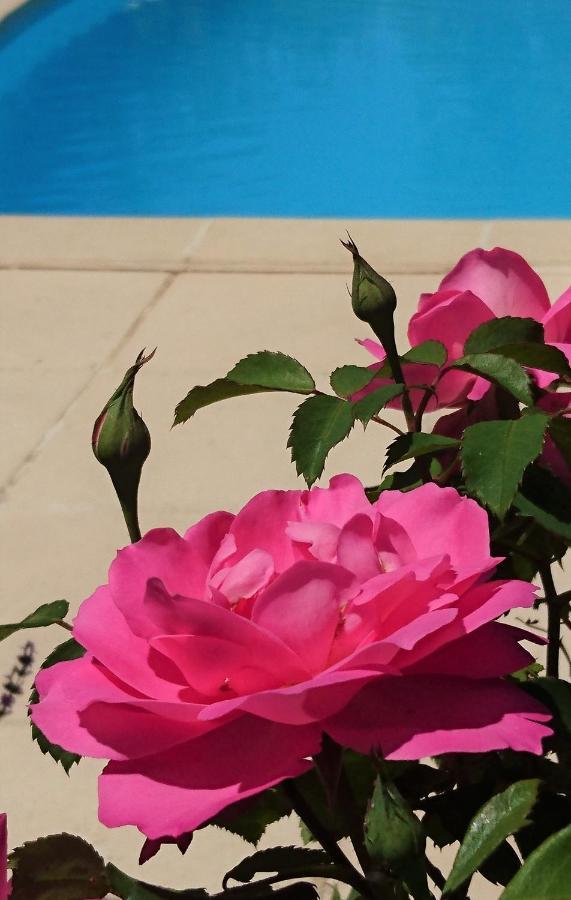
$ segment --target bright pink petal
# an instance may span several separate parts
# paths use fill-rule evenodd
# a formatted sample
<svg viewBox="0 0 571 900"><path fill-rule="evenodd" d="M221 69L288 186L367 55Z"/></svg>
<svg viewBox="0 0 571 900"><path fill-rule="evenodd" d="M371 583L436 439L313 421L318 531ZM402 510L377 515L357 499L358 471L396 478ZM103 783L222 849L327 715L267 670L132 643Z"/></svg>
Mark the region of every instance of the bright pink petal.
<svg viewBox="0 0 571 900"><path fill-rule="evenodd" d="M205 593L207 575L214 556L233 519L230 513L218 512L206 517L186 532L185 537L181 537L172 529L155 529L149 532L138 542L119 551L109 570L109 586L116 604L128 620L135 633L143 637L151 635L141 603L147 581L151 578L161 579L169 594L201 598Z"/></svg>
<svg viewBox="0 0 571 900"><path fill-rule="evenodd" d="M113 674L127 685L146 696L157 699L174 699L178 697L185 681L180 672L166 660L151 660L149 644L146 640L133 633L121 611L116 607L108 586L102 586L82 604L74 623L74 636L78 642ZM143 607L143 594L138 604ZM139 618L148 623L146 615Z"/></svg>
<svg viewBox="0 0 571 900"><path fill-rule="evenodd" d="M151 639L151 647L181 672L186 682L202 693L209 684L206 695L211 697L211 692L218 683L223 696L228 690L239 691L236 681L231 688L224 684L226 676L238 679L251 679L244 668L248 663L258 671L258 678L264 670L267 678L272 684L279 675L281 682L301 680L309 674L297 655L277 635L252 621L218 605L198 600L184 599L184 603L185 633L164 633ZM152 585L158 595L160 583ZM216 699L221 699L216 688Z"/></svg>
<svg viewBox="0 0 571 900"><path fill-rule="evenodd" d="M309 554L315 559L324 562L335 562L337 554L337 547L340 531L340 527L327 523L306 521L289 523L286 530L288 537L293 541L307 546Z"/></svg>
<svg viewBox="0 0 571 900"><path fill-rule="evenodd" d="M345 708L324 725L325 731L339 743L364 753L378 747L387 759L416 759L453 752L479 753L507 748L540 754L542 750L541 741L552 732L543 723L552 718L545 708L522 690L500 679L480 680L442 675L420 675L395 678L387 676L365 686Z"/></svg>
<svg viewBox="0 0 571 900"><path fill-rule="evenodd" d="M373 542L373 524L370 514L357 514L342 529L339 539L337 553L337 560L339 564L350 571L361 581L365 581L378 575L381 571L378 553Z"/></svg>
<svg viewBox="0 0 571 900"><path fill-rule="evenodd" d="M428 636L414 647L407 656L406 661L402 661L403 665L412 666L455 641L491 622L512 609L520 607L528 607L533 604L537 588L527 582L521 581L491 581L480 585L472 586L458 598L456 605L459 612L459 616L446 627ZM533 635L528 637L533 641Z"/></svg>
<svg viewBox="0 0 571 900"><path fill-rule="evenodd" d="M408 493L396 491L384 491L375 505L379 512L401 525L409 537L417 557L421 559L440 555L450 557L451 566L458 573L488 571L493 564L489 551L489 539L487 514L475 501L462 497L453 488L442 488L430 482Z"/></svg>
<svg viewBox="0 0 571 900"><path fill-rule="evenodd" d="M512 316L519 317L529 317L541 321L550 307L549 298L545 287L540 277L518 253L497 247L489 251L478 248L464 255L452 270L441 282L440 290L470 291L481 299L496 317Z"/></svg>
<svg viewBox="0 0 571 900"><path fill-rule="evenodd" d="M334 635L340 620L341 606L354 582L353 574L340 566L314 561L301 561L292 566L258 597L253 608L252 619L258 625L276 636L295 652L311 672L319 672L326 665Z"/></svg>
<svg viewBox="0 0 571 900"><path fill-rule="evenodd" d="M505 623L492 622L471 633L446 644L434 653L425 657L412 666L408 666L406 654L402 653L402 661L407 674L443 674L472 678L489 678L500 677L518 671L533 662L533 656L521 647L518 642L524 635L528 640L528 634ZM395 660L396 665L399 661L399 655Z"/></svg>
<svg viewBox="0 0 571 900"><path fill-rule="evenodd" d="M225 597L232 606L242 599L248 599L252 597L269 583L274 573L274 563L270 554L262 550L252 550L234 564L219 569L211 580L211 585Z"/></svg>
<svg viewBox="0 0 571 900"><path fill-rule="evenodd" d="M100 820L109 827L131 824L136 826L150 839L180 835L194 830L229 805L260 792L290 777L296 777L312 767L307 758L319 750L321 737L319 728L315 726L293 728L244 715L220 728L175 749L143 759L109 763L99 781Z"/></svg>
<svg viewBox="0 0 571 900"><path fill-rule="evenodd" d="M370 515L370 505L361 482L354 476L347 474L342 474L332 478L327 488L314 487L311 491L302 492L300 521L321 522L341 528L355 515L362 513Z"/></svg>
<svg viewBox="0 0 571 900"><path fill-rule="evenodd" d="M80 659L61 663L39 672L36 682L41 701L30 707L31 718L48 739L70 751L95 758L114 759L134 758L165 749L188 740L191 734L204 732L204 727L187 720L179 720L153 714L152 709L145 708L145 700L108 676L102 667L86 656ZM176 704L177 707L190 707L190 704Z"/></svg>
<svg viewBox="0 0 571 900"><path fill-rule="evenodd" d="M236 552L225 561L224 566L233 565L253 550L263 550L271 556L276 572L282 572L300 558L286 532L289 521L299 521L302 491L266 491L257 495L248 502L236 516L229 532L235 542Z"/></svg>
<svg viewBox="0 0 571 900"><path fill-rule="evenodd" d="M562 343L567 344L571 343L571 285L558 299L552 307L548 310L543 319L544 333L546 343Z"/></svg>
<svg viewBox="0 0 571 900"><path fill-rule="evenodd" d="M472 331L481 324L493 318L493 312L486 303L485 299L468 290L455 293L446 291L438 292L430 297L430 302L424 302L410 320L408 334L412 347L427 340L439 340L447 347L449 363L463 355L465 341Z"/></svg>
<svg viewBox="0 0 571 900"><path fill-rule="evenodd" d="M351 670L331 669L317 675L311 679L298 684L244 696L206 706L199 714L199 722L212 722L220 718L226 718L238 711L249 713L272 721L293 725L303 725L319 722L341 709L360 689L362 684L378 676L379 671L395 674L397 670L389 665L377 664L375 668L371 666L359 669L355 666Z"/></svg>
<svg viewBox="0 0 571 900"><path fill-rule="evenodd" d="M151 645L179 667L189 685L210 702L224 699L230 695L240 695L280 686L287 671L278 665L280 653L275 641L241 643L214 635L167 635L154 638Z"/></svg>

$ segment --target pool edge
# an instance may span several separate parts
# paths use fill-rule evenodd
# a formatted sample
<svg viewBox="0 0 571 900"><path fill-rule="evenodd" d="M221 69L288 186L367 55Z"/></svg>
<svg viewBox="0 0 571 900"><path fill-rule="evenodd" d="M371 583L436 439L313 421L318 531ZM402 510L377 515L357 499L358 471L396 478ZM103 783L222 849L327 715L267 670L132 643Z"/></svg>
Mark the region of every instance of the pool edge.
<svg viewBox="0 0 571 900"><path fill-rule="evenodd" d="M381 219L184 218L0 216L0 269L46 269L189 272L241 272L319 274L350 272L351 260L338 241L349 230L365 255L371 255L379 266L390 272L417 273L446 271L464 252L476 246L505 246L517 251L537 267L567 269L571 264L571 219L473 220Z"/></svg>

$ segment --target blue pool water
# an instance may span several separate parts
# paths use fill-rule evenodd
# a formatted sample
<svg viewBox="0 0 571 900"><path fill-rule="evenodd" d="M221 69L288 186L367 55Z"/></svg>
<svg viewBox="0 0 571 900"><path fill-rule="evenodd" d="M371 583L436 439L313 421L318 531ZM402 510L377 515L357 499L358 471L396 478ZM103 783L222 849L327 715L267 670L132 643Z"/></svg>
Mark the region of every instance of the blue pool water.
<svg viewBox="0 0 571 900"><path fill-rule="evenodd" d="M0 212L93 214L428 217L571 217L571 0L35 0L0 26Z"/></svg>

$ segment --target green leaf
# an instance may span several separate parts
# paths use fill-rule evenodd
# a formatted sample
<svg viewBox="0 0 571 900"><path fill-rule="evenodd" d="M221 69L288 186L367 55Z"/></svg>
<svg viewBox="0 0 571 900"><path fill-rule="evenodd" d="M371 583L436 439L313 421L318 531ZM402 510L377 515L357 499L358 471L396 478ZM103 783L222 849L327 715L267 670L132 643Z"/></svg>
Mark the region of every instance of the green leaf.
<svg viewBox="0 0 571 900"><path fill-rule="evenodd" d="M513 501L527 466L541 453L548 418L540 412L534 412L515 420L480 422L465 429L462 442L462 464L467 490L471 495L476 497L498 517L503 518Z"/></svg>
<svg viewBox="0 0 571 900"><path fill-rule="evenodd" d="M175 413L174 425L183 423L192 417L199 410L205 407L224 400L242 396L270 391L270 388L238 384L223 377L205 386L199 385L192 388L183 400L176 406Z"/></svg>
<svg viewBox="0 0 571 900"><path fill-rule="evenodd" d="M447 362L447 351L445 345L439 341L435 340L427 340L413 347L401 357L401 361L405 363L426 364L441 367Z"/></svg>
<svg viewBox="0 0 571 900"><path fill-rule="evenodd" d="M383 471L395 464L402 461L456 448L460 445L460 440L436 434L429 434L418 432L399 436L388 446L385 465Z"/></svg>
<svg viewBox="0 0 571 900"><path fill-rule="evenodd" d="M315 383L308 370L296 360L280 352L262 351L249 355L241 360L228 372L226 379L241 385L260 387L276 390L300 393L311 393L315 388Z"/></svg>
<svg viewBox="0 0 571 900"><path fill-rule="evenodd" d="M232 880L244 883L252 880L257 873L273 873L286 874L291 871L309 867L329 865L329 855L322 850L289 846L287 847L275 847L259 851L245 858L225 875L222 886L227 890L228 882Z"/></svg>
<svg viewBox="0 0 571 900"><path fill-rule="evenodd" d="M556 347L535 343L521 343L519 344L510 344L496 349L495 352L500 355L511 358L521 365L565 376L571 375L571 368L564 353Z"/></svg>
<svg viewBox="0 0 571 900"><path fill-rule="evenodd" d="M401 363L406 364L415 364L419 365L423 364L441 367L446 363L447 357L447 351L445 346L441 342L434 340L428 340L413 347L400 357ZM375 373L375 377L392 377L392 372L390 364L387 359Z"/></svg>
<svg viewBox="0 0 571 900"><path fill-rule="evenodd" d="M210 895L203 889L177 891L159 887L132 878L121 871L111 864L107 864L106 871L110 890L122 900L172 900L208 900Z"/></svg>
<svg viewBox="0 0 571 900"><path fill-rule="evenodd" d="M18 623L4 625L0 625L0 642L19 630L40 627L47 627L65 618L69 610L69 603L64 600L60 600L44 604L37 609Z"/></svg>
<svg viewBox="0 0 571 900"><path fill-rule="evenodd" d="M539 779L531 779L517 782L493 797L482 806L471 821L455 859L444 889L444 894L454 891L469 878L496 849L510 836L529 823L528 816L536 801L539 785Z"/></svg>
<svg viewBox="0 0 571 900"><path fill-rule="evenodd" d="M390 473L386 476L378 487L375 495L368 498L373 502L386 490L398 490L403 492L407 492L419 486L423 483L422 474L419 469L419 466L414 462L411 467L403 471L398 471Z"/></svg>
<svg viewBox="0 0 571 900"><path fill-rule="evenodd" d="M550 837L530 854L524 865L502 893L500 900L569 900L571 880L571 825Z"/></svg>
<svg viewBox="0 0 571 900"><path fill-rule="evenodd" d="M56 762L61 764L68 774L72 766L80 761L81 757L64 749L48 740L36 725L31 721L32 739L37 743L43 754L49 754ZM80 658L85 654L85 650L72 638L57 646L47 657L40 668L43 669L48 668L58 663ZM30 698L30 705L37 703L39 699L38 693L34 685Z"/></svg>
<svg viewBox="0 0 571 900"><path fill-rule="evenodd" d="M376 414L388 403L396 397L403 393L404 387L402 384L390 384L374 390L353 404L353 414L355 418L360 420L365 428L375 414Z"/></svg>
<svg viewBox="0 0 571 900"><path fill-rule="evenodd" d="M174 425L185 422L200 409L212 404L231 398L275 390L305 394L310 393L315 389L315 384L309 372L296 360L284 354L266 351L250 355L238 362L225 378L218 379L205 386L199 385L192 388L186 396L176 407Z"/></svg>
<svg viewBox="0 0 571 900"><path fill-rule="evenodd" d="M524 342L543 342L543 326L535 320L529 318L503 317L490 320L477 327L470 335L465 343L464 350L465 354L476 354L487 353L506 346Z"/></svg>
<svg viewBox="0 0 571 900"><path fill-rule="evenodd" d="M515 499L514 505L522 515L532 517L546 530L562 537L567 541L571 541L571 491L550 471L535 464L527 470L521 488Z"/></svg>
<svg viewBox="0 0 571 900"><path fill-rule="evenodd" d="M481 353L464 356L452 364L451 368L457 368L483 377L497 384L509 392L518 400L528 406L532 406L534 401L530 386L530 380L527 374L515 360L503 356L498 353Z"/></svg>
<svg viewBox="0 0 571 900"><path fill-rule="evenodd" d="M323 471L327 455L332 448L347 437L353 427L354 421L351 406L348 402L328 395L318 395L305 400L294 413L288 444L298 474L303 476L309 487L319 478Z"/></svg>
<svg viewBox="0 0 571 900"><path fill-rule="evenodd" d="M562 455L568 465L571 469L571 420L567 418L558 418L551 419L548 430L550 436Z"/></svg>
<svg viewBox="0 0 571 900"><path fill-rule="evenodd" d="M272 788L260 794L231 806L224 810L208 823L224 829L243 838L247 842L256 845L264 834L267 827L271 824L290 814L292 810L291 803L279 788Z"/></svg>
<svg viewBox="0 0 571 900"><path fill-rule="evenodd" d="M108 892L109 887L106 875L104 861L90 844L78 837L67 834L58 834L26 843L12 852L9 862L13 871L11 900L87 900L104 897Z"/></svg>
<svg viewBox="0 0 571 900"><path fill-rule="evenodd" d="M331 387L339 397L346 399L366 386L376 377L377 372L369 368L352 365L346 365L336 369L331 373L330 380Z"/></svg>

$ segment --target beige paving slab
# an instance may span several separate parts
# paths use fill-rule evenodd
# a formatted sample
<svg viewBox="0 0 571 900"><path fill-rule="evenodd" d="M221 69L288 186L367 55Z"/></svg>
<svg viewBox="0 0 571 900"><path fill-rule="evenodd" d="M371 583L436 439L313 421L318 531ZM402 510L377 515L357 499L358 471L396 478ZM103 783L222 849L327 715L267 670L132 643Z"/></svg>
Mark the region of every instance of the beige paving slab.
<svg viewBox="0 0 571 900"><path fill-rule="evenodd" d="M104 236L104 221L87 222L70 222L51 240L49 223L40 223L34 233L53 241L55 256L49 267L124 268L227 268L229 274L181 273L169 282L160 274L22 271L0 273L0 312L6 307L10 336L0 350L5 407L13 424L5 465L12 466L30 444L36 449L6 491L0 510L0 621L27 613L35 603L67 596L73 608L103 580L116 548L126 542L126 534L107 475L91 456L90 435L94 418L141 346L160 345L155 359L139 377L136 398L152 431L153 447L142 481L141 516L143 527L171 524L181 530L213 508L237 509L250 495L271 486L300 486L285 448L288 423L296 398L270 395L244 398L204 410L192 422L170 431L172 408L190 386L224 373L241 355L266 346L298 356L326 386L328 371L341 362L364 362L367 358L353 340L362 330L351 314L345 285L351 262L337 246L338 223L283 223L275 223L274 235L285 235L287 247L271 247L266 223L267 262L251 248L257 223L238 223L226 260L200 256L212 233L206 228L180 250L187 233L175 229L172 246L159 220L154 231L138 223L144 244L130 243L128 221L115 229L116 244ZM141 841L135 829L106 830L96 821L96 777L101 764L85 760L70 780L31 744L22 704L15 715L1 724L0 769L15 775L0 781L0 808L9 810L13 845L42 833L65 830L82 833L119 866L134 874ZM476 243L495 244L491 225L454 243L454 229L441 231L440 223L409 223L391 246L386 223L349 223L364 252L392 278L399 295L399 329L401 336L421 290L433 290L441 273ZM222 873L247 851L240 839L212 830L198 835L186 859L168 847L138 875L178 887L194 882L216 890ZM376 480L390 432L371 426L365 434L360 428L331 455L325 475L344 470L356 471L367 483ZM547 241L533 257L533 232L523 222L510 241L540 266L553 298L568 284L570 270L563 246ZM295 823L280 823L266 842L296 841ZM21 634L0 645L0 670L6 668L21 642ZM37 635L39 656L46 653L64 634L55 629ZM480 900L497 897L499 892L480 880L475 896ZM42 257L22 239L26 265L35 266ZM421 259L425 272L402 274L407 259ZM145 235L157 237L159 253L145 246ZM260 271L265 268L300 269L284 275ZM320 246L321 230L331 229ZM30 420L37 430L26 432Z"/></svg>
<svg viewBox="0 0 571 900"><path fill-rule="evenodd" d="M347 290L347 275L262 274L229 273L216 275L195 273L178 275L158 305L141 325L128 347L135 353L138 344L159 347L153 367L164 374L191 368L209 380L223 374L242 356L260 349L280 350L296 357L314 373L323 377L343 362L368 362L370 356L355 343L355 338L368 336L368 328L354 318ZM438 282L438 276L398 275L388 270L387 275L395 286L399 299L397 326L401 341L405 340L406 324L422 290L431 290Z"/></svg>
<svg viewBox="0 0 571 900"><path fill-rule="evenodd" d="M552 266L569 266L571 259L571 220L494 220L489 222L486 231L486 239L489 246L498 245L512 249L520 253L533 265Z"/></svg>
<svg viewBox="0 0 571 900"><path fill-rule="evenodd" d="M68 272L29 272L0 270L0 376L2 380L3 419L6 437L0 451L0 478L4 484L51 428L56 426L71 401L125 337L133 325L153 301L166 278L165 274Z"/></svg>
<svg viewBox="0 0 571 900"><path fill-rule="evenodd" d="M483 239L486 226L481 220L446 220L435 222L419 220L360 220L338 219L318 220L216 219L193 256L193 268L205 267L220 270L242 268L267 271L328 271L345 272L351 270L351 257L338 241L350 232L365 257L375 259L377 265L387 271L396 272L441 271L452 265L466 249L479 245Z"/></svg>
<svg viewBox="0 0 571 900"><path fill-rule="evenodd" d="M125 219L117 217L101 218L0 216L0 267L24 268L28 267L48 269L59 268L77 269L138 270L177 270L185 267L196 246L207 232L211 220L186 218L180 219L141 218Z"/></svg>

